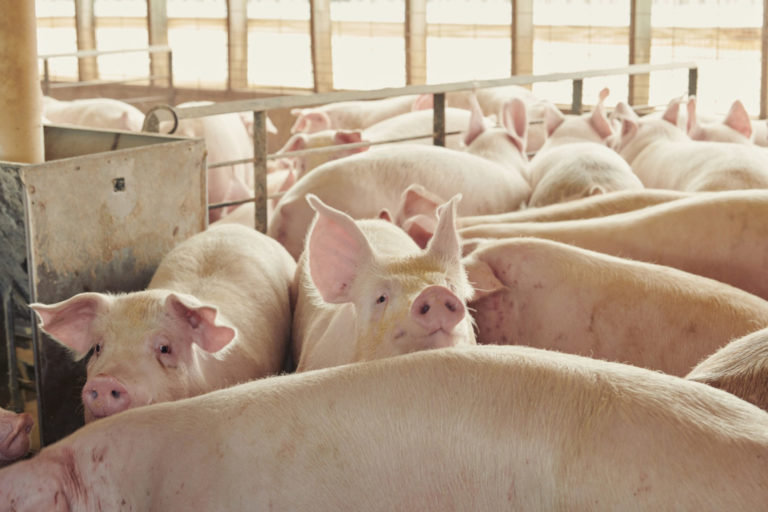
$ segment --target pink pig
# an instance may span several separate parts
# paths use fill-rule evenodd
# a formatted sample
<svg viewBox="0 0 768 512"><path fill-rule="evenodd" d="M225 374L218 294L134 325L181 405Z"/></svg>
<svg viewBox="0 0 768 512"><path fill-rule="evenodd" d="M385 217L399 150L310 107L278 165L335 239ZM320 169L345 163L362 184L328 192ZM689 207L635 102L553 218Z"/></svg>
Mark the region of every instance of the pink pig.
<svg viewBox="0 0 768 512"><path fill-rule="evenodd" d="M476 346L433 350L304 373L267 378L185 400L142 407L88 425L30 459L0 470L0 512L132 510L184 511L309 510L319 512L347 510L416 510L424 512L520 510L628 511L677 510L759 511L768 503L768 415L755 406L718 389L646 369L529 347Z"/></svg>
<svg viewBox="0 0 768 512"><path fill-rule="evenodd" d="M459 345L474 344L474 334L470 316L465 305L472 291L460 262L460 247L454 223L457 197L443 207L435 235L425 251L421 251L401 229L389 222L376 219L355 221L347 215L326 205L315 196L309 194L308 199L318 215L308 235L307 246L298 264L296 281L297 295L293 327L293 355L300 371L392 356L419 350Z"/></svg>
<svg viewBox="0 0 768 512"><path fill-rule="evenodd" d="M383 151L369 151L326 163L295 183L281 198L269 223L267 233L282 243L294 257L298 258L304 247L303 242L315 213L304 198L309 193L317 195L323 202L356 218L374 218L382 209L395 210L405 189L414 184L420 184L441 197L451 197L462 192L464 199L458 207L459 214L498 213L518 209L528 197L531 189L523 177L481 157L440 147L411 144L393 145Z"/></svg>
<svg viewBox="0 0 768 512"><path fill-rule="evenodd" d="M762 326L768 325L768 302L745 291L714 280L665 266L620 258L558 242L531 237L490 241L481 244L463 260L476 293L469 307L477 324L479 343L521 344L632 364L683 377L702 359L727 343L732 338L745 335Z"/></svg>
<svg viewBox="0 0 768 512"><path fill-rule="evenodd" d="M733 340L697 364L685 378L703 383L731 393L759 407L764 410L768 411L768 328L763 328Z"/></svg>
<svg viewBox="0 0 768 512"><path fill-rule="evenodd" d="M145 115L135 106L119 100L108 98L89 98L70 101L64 101L45 96L43 100L43 115L47 122L66 124L95 128L125 130L137 132L142 130Z"/></svg>
<svg viewBox="0 0 768 512"><path fill-rule="evenodd" d="M537 237L550 239L609 254L666 265L722 281L768 300L768 275L765 271L768 252L768 191L750 190L701 193L636 210L602 217L551 222L533 222L477 224L459 229L465 252L477 244L473 239L521 237Z"/></svg>
<svg viewBox="0 0 768 512"><path fill-rule="evenodd" d="M644 188L639 178L635 175L627 162L605 144L614 135L613 128L604 111L603 103L609 92L605 87L595 108L591 113L567 118L552 104L546 113L547 140L532 159L530 165L532 191L528 206L538 207L618 190L635 190Z"/></svg>
<svg viewBox="0 0 768 512"><path fill-rule="evenodd" d="M364 129L378 122L393 116L414 110L414 104L419 97L415 95L405 95L376 100L356 101L343 101L315 107L291 109L291 113L297 117L291 129L291 133L313 133L321 130L336 129L352 130L359 129Z"/></svg>
<svg viewBox="0 0 768 512"><path fill-rule="evenodd" d="M163 258L146 290L125 294L82 293L54 305L30 304L41 319L40 328L67 347L80 359L93 350L88 365L88 379L82 391L86 422L142 405L184 398L279 372L283 364L290 336L290 288L296 263L277 242L254 230L233 223L209 228L181 243Z"/></svg>
<svg viewBox="0 0 768 512"><path fill-rule="evenodd" d="M734 101L724 119L720 122L703 122L698 119L695 96L688 99L687 110L687 133L691 139L702 141L731 142L749 144L753 135L752 125L743 103L738 100Z"/></svg>
<svg viewBox="0 0 768 512"><path fill-rule="evenodd" d="M30 444L30 433L34 423L31 415L27 413L17 413L1 408L0 409L0 466L6 464L27 454Z"/></svg>
<svg viewBox="0 0 768 512"><path fill-rule="evenodd" d="M613 146L629 164L646 187L690 191L709 191L768 188L768 153L762 148L753 145L728 142L692 141L677 125L679 103L673 101L660 119L640 118L623 102L619 102L613 114L621 120L621 134Z"/></svg>

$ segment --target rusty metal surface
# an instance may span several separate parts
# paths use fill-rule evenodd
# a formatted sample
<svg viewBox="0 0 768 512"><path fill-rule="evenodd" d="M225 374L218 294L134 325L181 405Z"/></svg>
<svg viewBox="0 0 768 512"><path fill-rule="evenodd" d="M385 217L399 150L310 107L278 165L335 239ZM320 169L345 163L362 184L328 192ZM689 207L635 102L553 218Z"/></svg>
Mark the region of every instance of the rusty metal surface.
<svg viewBox="0 0 768 512"><path fill-rule="evenodd" d="M0 234L11 241L9 269L26 258L29 283L29 302L55 303L83 291L124 292L145 288L161 257L178 243L205 228L207 216L204 141L173 137L48 126L46 130L46 163L16 167L14 172L0 164L0 183L16 184L8 195L21 197L4 198L0 203L0 226L18 226L18 203L23 201L22 233L17 229L10 235ZM66 350L34 329L33 336L37 352L35 364L42 440L44 445L54 442L82 425L82 410L79 393L84 377L84 365L73 363ZM1 277L21 280L4 267L0 267ZM15 204L13 212L3 210L6 204ZM15 220L1 218L7 214ZM3 244L4 261L7 246Z"/></svg>

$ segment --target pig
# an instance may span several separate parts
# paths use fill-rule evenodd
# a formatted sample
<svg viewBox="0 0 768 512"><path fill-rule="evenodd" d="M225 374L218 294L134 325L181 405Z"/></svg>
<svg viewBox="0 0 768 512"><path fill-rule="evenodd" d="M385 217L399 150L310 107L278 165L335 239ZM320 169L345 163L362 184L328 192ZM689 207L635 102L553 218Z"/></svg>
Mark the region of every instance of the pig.
<svg viewBox="0 0 768 512"><path fill-rule="evenodd" d="M422 185L442 197L451 197L459 192L465 195L459 206L459 213L464 215L510 211L519 208L530 194L530 186L519 174L515 174L483 158L446 148L409 144L392 145L385 151L370 151L323 164L303 179L297 181L281 198L269 223L267 233L282 243L296 259L301 252L306 233L314 216L314 212L304 198L306 194L313 193L329 206L343 211L354 218L374 218L385 208L391 211L397 207L403 191L414 183Z"/></svg>
<svg viewBox="0 0 768 512"><path fill-rule="evenodd" d="M639 118L624 102L619 102L614 112L622 121L620 137L615 141L613 147L629 164L645 186L651 188L663 188L695 192L763 188L768 188L768 154L761 148L753 145L723 142L693 141L675 125L680 104L675 103L670 105L661 119Z"/></svg>
<svg viewBox="0 0 768 512"><path fill-rule="evenodd" d="M706 384L731 393L767 411L768 410L768 328L764 328L735 339L704 359L686 375L686 379Z"/></svg>
<svg viewBox="0 0 768 512"><path fill-rule="evenodd" d="M541 207L533 207L511 212L494 215L466 216L457 218L457 226L461 228L482 224L523 222L537 221L541 222L592 218L627 212L687 197L691 197L694 193L660 189L643 189L620 190L573 200L565 203L557 203Z"/></svg>
<svg viewBox="0 0 768 512"><path fill-rule="evenodd" d="M341 130L335 129L323 130L312 133L295 133L277 153L279 155L301 150L329 147L327 151L310 153L289 157L297 170L299 179L313 169L325 162L372 149L381 149L384 145L345 147L340 145L367 143L379 143L389 140L420 136L426 137L402 142L413 143L433 144L433 111L424 109L397 115L383 120L363 130ZM469 111L455 108L446 108L445 115L446 132L454 132L462 130L467 126L471 115ZM461 142L458 134L446 136L446 147L453 149L460 149ZM490 124L490 120L485 120L485 124ZM330 148L337 145L342 147Z"/></svg>
<svg viewBox="0 0 768 512"><path fill-rule="evenodd" d="M738 100L734 101L724 119L720 122L699 122L697 115L695 97L690 97L687 104L687 134L693 140L703 141L728 142L750 144L752 136L752 125L748 114L743 104Z"/></svg>
<svg viewBox="0 0 768 512"><path fill-rule="evenodd" d="M528 182L528 159L526 153L526 145L528 125L526 106L522 100L513 98L502 107L500 114L501 126L497 128L489 126L484 117L477 101L473 101L472 113L464 138L464 143L467 152L477 155L495 162L514 173L518 173Z"/></svg>
<svg viewBox="0 0 768 512"><path fill-rule="evenodd" d="M34 422L31 415L25 412L21 413L17 413L6 409L0 408L0 467L8 464L13 461L26 455L30 446L30 435Z"/></svg>
<svg viewBox="0 0 768 512"><path fill-rule="evenodd" d="M121 412L131 407L184 398L279 372L282 368L290 338L291 308L290 289L296 264L282 247L264 234L237 224L227 224L209 228L180 243L162 259L146 290L119 295L85 292L53 305L34 303L30 305L40 318L40 328L80 358L93 351L87 367L87 380L82 391L86 422Z"/></svg>
<svg viewBox="0 0 768 512"><path fill-rule="evenodd" d="M443 206L438 226L429 246L423 252L400 228L385 220L375 219L355 220L341 211L329 207L312 194L306 197L317 215L308 235L306 245L297 266L292 349L298 372L399 355L413 351L476 343L472 323L465 305L472 291L460 262L460 246L454 223L457 196Z"/></svg>
<svg viewBox="0 0 768 512"><path fill-rule="evenodd" d="M547 111L546 118L547 140L530 162L530 177L532 191L528 207L544 206L618 190L635 190L644 188L642 183L625 160L605 144L614 135L612 126L604 111L603 103L610 91L605 87L601 92L598 103L591 113L567 118L552 104Z"/></svg>
<svg viewBox="0 0 768 512"><path fill-rule="evenodd" d="M145 116L143 112L134 106L120 100L108 98L90 98L67 101L58 100L48 96L43 96L43 117L47 122L74 125L87 127L141 132Z"/></svg>
<svg viewBox="0 0 768 512"><path fill-rule="evenodd" d="M465 254L478 244L473 239L504 238L527 236L545 238L617 256L666 265L714 279L737 287L768 300L768 276L764 270L768 264L768 191L752 190L698 194L634 211L601 217L566 221L510 223L477 225L459 229Z"/></svg>
<svg viewBox="0 0 768 512"><path fill-rule="evenodd" d="M476 89L464 91L454 91L446 93L445 98L446 107L452 107L472 111L476 104L480 109L483 117L490 120L503 118L505 105L514 99L522 101L526 106L526 115L529 125L526 131L525 147L528 153L534 153L539 149L546 139L542 122L544 110L544 103L523 86L504 86L484 89ZM414 108L433 108L433 94L427 94L419 97Z"/></svg>
<svg viewBox="0 0 768 512"><path fill-rule="evenodd" d="M295 108L290 111L296 118L290 133L313 133L318 131L331 129L362 130L380 121L396 115L412 111L416 100L418 99L418 95L404 95L384 99L359 101L346 101L333 103L317 107L303 108Z"/></svg>
<svg viewBox="0 0 768 512"><path fill-rule="evenodd" d="M253 196L254 181L253 166L248 163L214 167L212 165L228 161L250 159L254 157L253 143L238 113L232 113L198 118L181 119L175 134L184 137L204 139L208 154L207 159L207 193L209 205L224 202L243 200ZM229 206L209 210L209 222L213 223L236 208L238 206ZM178 107L187 107L208 105L212 102L189 102L178 105Z"/></svg>
<svg viewBox="0 0 768 512"><path fill-rule="evenodd" d="M520 344L631 364L683 377L704 357L712 353L732 339L768 325L768 301L726 284L666 266L616 257L558 242L531 237L498 240L482 243L462 260L476 293L469 305L477 326L479 343Z"/></svg>
<svg viewBox="0 0 768 512"><path fill-rule="evenodd" d="M431 350L310 372L268 378L181 401L138 408L89 425L45 449L34 458L0 470L0 511L193 510L199 511L274 510L592 510L762 510L768 500L768 415L758 408L723 391L699 383L632 366L528 347L478 346Z"/></svg>
<svg viewBox="0 0 768 512"><path fill-rule="evenodd" d="M641 189L639 190L621 190L541 207L534 207L498 214L459 217L456 221L458 228L464 228L477 225L536 221L541 222L592 218L627 212L693 195L694 193L657 189ZM425 247L434 230L436 223L436 209L444 200L420 185L412 185L403 192L403 197L396 213L388 213L394 222L408 232L421 247Z"/></svg>

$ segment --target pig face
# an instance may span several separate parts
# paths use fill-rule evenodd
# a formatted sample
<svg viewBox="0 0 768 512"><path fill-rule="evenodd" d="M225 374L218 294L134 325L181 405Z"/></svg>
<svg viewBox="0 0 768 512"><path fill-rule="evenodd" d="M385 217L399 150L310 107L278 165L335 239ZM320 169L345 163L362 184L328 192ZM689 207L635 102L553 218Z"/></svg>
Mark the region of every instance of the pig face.
<svg viewBox="0 0 768 512"><path fill-rule="evenodd" d="M23 413L19 414L0 408L0 465L19 458L25 455L29 449L30 441L30 434L33 424L32 417L27 413Z"/></svg>
<svg viewBox="0 0 768 512"><path fill-rule="evenodd" d="M454 222L456 197L441 209L435 234L425 251L412 251L406 255L379 254L355 221L347 215L324 204L315 196L308 196L309 202L318 213L307 246L310 275L322 298L329 303L353 303L356 313L355 360L371 360L426 349L475 343L474 330L466 306L472 290L460 261L460 245Z"/></svg>
<svg viewBox="0 0 768 512"><path fill-rule="evenodd" d="M206 364L216 358L216 354L235 338L236 331L226 323L217 322L217 308L200 303L194 296L160 290L149 290L125 295L108 295L96 293L83 293L54 305L31 304L41 319L41 329L72 350L79 359L92 352L87 367L87 381L82 392L86 423L133 407L184 398L202 393L206 388L204 375Z"/></svg>

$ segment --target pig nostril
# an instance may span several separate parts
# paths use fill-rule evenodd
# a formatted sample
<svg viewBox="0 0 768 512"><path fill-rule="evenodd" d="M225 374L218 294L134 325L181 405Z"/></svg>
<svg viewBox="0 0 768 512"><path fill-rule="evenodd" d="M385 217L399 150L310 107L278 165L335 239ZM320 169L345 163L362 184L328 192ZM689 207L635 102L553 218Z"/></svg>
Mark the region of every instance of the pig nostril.
<svg viewBox="0 0 768 512"><path fill-rule="evenodd" d="M448 310L452 312L454 312L456 311L456 307L454 303L452 302L446 302L445 305Z"/></svg>
<svg viewBox="0 0 768 512"><path fill-rule="evenodd" d="M111 393L112 397L116 399L119 399L121 394L120 393L120 392L116 390L112 390Z"/></svg>
<svg viewBox="0 0 768 512"><path fill-rule="evenodd" d="M426 305L423 305L420 311L422 315L426 314L430 309L430 308L429 304L424 304Z"/></svg>
<svg viewBox="0 0 768 512"><path fill-rule="evenodd" d="M96 399L98 398L98 392L95 390L91 390L90 393L91 398L95 400Z"/></svg>

